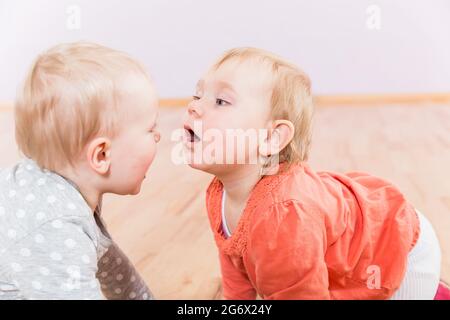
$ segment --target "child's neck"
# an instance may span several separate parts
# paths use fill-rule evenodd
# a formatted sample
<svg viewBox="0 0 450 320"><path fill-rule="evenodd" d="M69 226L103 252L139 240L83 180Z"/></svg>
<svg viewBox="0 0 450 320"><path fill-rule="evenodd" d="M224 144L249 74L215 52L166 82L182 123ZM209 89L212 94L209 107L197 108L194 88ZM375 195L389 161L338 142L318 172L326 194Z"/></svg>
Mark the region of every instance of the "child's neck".
<svg viewBox="0 0 450 320"><path fill-rule="evenodd" d="M261 173L261 168L256 165L254 166L244 167L240 170L234 170L230 172L223 175L217 177L222 183L227 195L227 200L237 203L245 204L250 195L252 190L261 178L260 171Z"/></svg>
<svg viewBox="0 0 450 320"><path fill-rule="evenodd" d="M62 170L58 170L60 175L74 183L92 211L94 213L101 202L103 194L93 186L92 177L85 176L85 170L77 170L73 168L66 168Z"/></svg>

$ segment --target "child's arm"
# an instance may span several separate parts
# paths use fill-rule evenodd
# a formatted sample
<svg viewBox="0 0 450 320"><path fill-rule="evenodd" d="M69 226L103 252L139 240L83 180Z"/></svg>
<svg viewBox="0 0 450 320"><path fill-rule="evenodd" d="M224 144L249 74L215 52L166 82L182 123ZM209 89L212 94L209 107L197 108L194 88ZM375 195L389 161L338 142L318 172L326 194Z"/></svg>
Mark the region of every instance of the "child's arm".
<svg viewBox="0 0 450 320"><path fill-rule="evenodd" d="M108 249L99 262L99 269L97 273L97 276L101 284L102 291L106 298L110 300L117 299L123 300L132 299L143 300L154 299L153 295L130 261L117 245L114 242Z"/></svg>
<svg viewBox="0 0 450 320"><path fill-rule="evenodd" d="M287 201L273 206L268 214L259 219L252 228L247 250L253 261L255 267L256 287L264 299L330 299L328 287L328 272L324 257L326 249L326 232L325 227L317 212L302 207L302 205L294 201Z"/></svg>
<svg viewBox="0 0 450 320"><path fill-rule="evenodd" d="M247 276L245 272L239 269L239 267L234 265L230 257L220 252L219 254L222 276L223 295L225 299L234 300L254 300L256 297L256 292Z"/></svg>

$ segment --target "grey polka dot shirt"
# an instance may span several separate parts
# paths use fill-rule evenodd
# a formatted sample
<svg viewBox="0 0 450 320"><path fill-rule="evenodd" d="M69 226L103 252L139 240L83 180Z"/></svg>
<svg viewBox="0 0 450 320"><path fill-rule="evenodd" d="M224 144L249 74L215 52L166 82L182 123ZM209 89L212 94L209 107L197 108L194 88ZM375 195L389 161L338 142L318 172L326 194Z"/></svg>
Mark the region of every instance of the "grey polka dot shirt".
<svg viewBox="0 0 450 320"><path fill-rule="evenodd" d="M131 263L112 240L106 229L98 211L94 214L78 190L73 184L57 174L46 170L41 170L33 160L26 159L12 168L0 170L0 299L69 299L73 300L88 299L153 299L152 294Z"/></svg>

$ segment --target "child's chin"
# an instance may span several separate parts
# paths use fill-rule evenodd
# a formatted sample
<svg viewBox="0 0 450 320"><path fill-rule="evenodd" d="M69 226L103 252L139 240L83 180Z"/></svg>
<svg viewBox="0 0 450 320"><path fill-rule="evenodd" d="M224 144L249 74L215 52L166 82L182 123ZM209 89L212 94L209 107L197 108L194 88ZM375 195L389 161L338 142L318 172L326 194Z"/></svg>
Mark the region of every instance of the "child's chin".
<svg viewBox="0 0 450 320"><path fill-rule="evenodd" d="M189 166L194 169L208 173L214 175L216 175L223 170L224 166L223 164L214 164L196 163L189 163Z"/></svg>
<svg viewBox="0 0 450 320"><path fill-rule="evenodd" d="M140 185L139 187L135 189L135 190L130 193L130 195L138 195L140 193L141 189Z"/></svg>
<svg viewBox="0 0 450 320"><path fill-rule="evenodd" d="M139 185L132 187L127 190L123 190L123 192L121 192L121 195L133 195L131 196L138 195L140 193L141 189L141 184L139 184Z"/></svg>
<svg viewBox="0 0 450 320"><path fill-rule="evenodd" d="M214 165L201 163L189 163L188 165L192 168L197 170L209 172L209 170L211 170Z"/></svg>

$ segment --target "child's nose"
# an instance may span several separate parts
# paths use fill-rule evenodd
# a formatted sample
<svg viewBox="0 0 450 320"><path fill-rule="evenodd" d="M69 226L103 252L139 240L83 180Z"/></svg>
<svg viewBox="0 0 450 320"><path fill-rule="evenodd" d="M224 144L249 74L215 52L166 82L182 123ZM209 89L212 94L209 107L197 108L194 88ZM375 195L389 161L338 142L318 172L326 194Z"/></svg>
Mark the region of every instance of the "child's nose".
<svg viewBox="0 0 450 320"><path fill-rule="evenodd" d="M188 112L190 116L197 118L201 117L203 114L203 110L198 101L192 101L188 106Z"/></svg>

